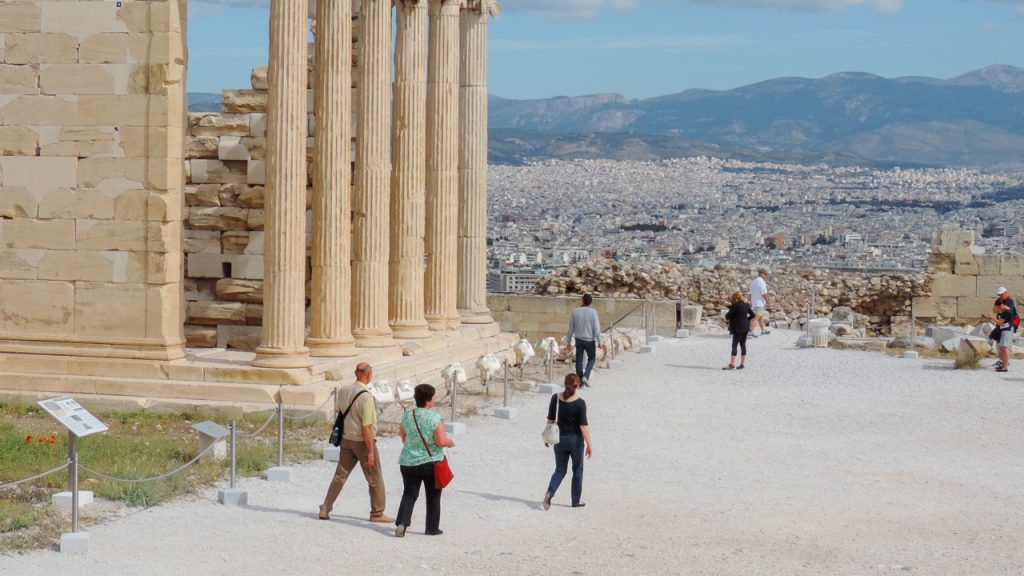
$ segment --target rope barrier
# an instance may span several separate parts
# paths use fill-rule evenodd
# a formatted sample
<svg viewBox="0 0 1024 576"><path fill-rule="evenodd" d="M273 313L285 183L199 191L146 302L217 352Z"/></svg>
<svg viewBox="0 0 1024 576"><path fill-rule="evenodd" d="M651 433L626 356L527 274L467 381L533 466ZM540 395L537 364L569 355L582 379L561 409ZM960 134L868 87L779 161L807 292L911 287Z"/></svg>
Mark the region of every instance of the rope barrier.
<svg viewBox="0 0 1024 576"><path fill-rule="evenodd" d="M135 484L161 480L172 476L176 474L195 463L218 444L213 442L191 460L173 471L160 475L148 478L132 479L120 478L104 474L90 468L84 465L80 464L80 469L102 479L115 482L121 482Z"/></svg>
<svg viewBox="0 0 1024 576"><path fill-rule="evenodd" d="M321 413L322 409L326 406L328 402L334 400L333 393L319 406L312 411L306 414L299 416L290 416L286 414L284 416L286 419L294 421L307 419L313 416Z"/></svg>
<svg viewBox="0 0 1024 576"><path fill-rule="evenodd" d="M258 429L253 432L247 432L237 431L236 433L241 436L248 437L254 437L258 435L273 421L274 417L278 412L274 409L269 415L267 419Z"/></svg>
<svg viewBox="0 0 1024 576"><path fill-rule="evenodd" d="M69 463L65 462L65 463L53 469L30 477L4 484L0 484L0 490L17 486L23 483L45 477L68 468Z"/></svg>

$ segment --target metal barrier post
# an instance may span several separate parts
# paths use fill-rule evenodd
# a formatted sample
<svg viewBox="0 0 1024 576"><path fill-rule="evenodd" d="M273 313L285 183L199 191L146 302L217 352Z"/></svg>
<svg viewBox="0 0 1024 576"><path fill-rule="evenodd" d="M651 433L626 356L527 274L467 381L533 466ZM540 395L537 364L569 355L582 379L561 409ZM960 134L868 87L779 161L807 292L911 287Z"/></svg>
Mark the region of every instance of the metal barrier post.
<svg viewBox="0 0 1024 576"><path fill-rule="evenodd" d="M278 444L278 458L277 462L279 467L284 467L284 406L283 401L278 401L278 439L277 437Z"/></svg>
<svg viewBox="0 0 1024 576"><path fill-rule="evenodd" d="M451 403L451 421L455 423L457 411L456 410L457 393L458 385L459 369L452 370L452 380Z"/></svg>
<svg viewBox="0 0 1024 576"><path fill-rule="evenodd" d="M649 339L648 315L647 312L647 305L646 300L643 304L642 326L645 334L645 344Z"/></svg>
<svg viewBox="0 0 1024 576"><path fill-rule="evenodd" d="M69 490L71 491L72 505L72 533L77 533L79 529L79 465L77 449L77 435L69 431L68 443L69 461Z"/></svg>
<svg viewBox="0 0 1024 576"><path fill-rule="evenodd" d="M232 420L229 425L230 435L230 470L229 489L220 489L218 497L219 502L225 505L247 505L247 492L236 487L237 481L237 424L236 420Z"/></svg>
<svg viewBox="0 0 1024 576"><path fill-rule="evenodd" d="M236 431L236 421L232 420L229 427L230 433L230 442L231 446L230 453L230 489L236 489L236 474L237 470L236 461L236 446L237 442Z"/></svg>
<svg viewBox="0 0 1024 576"><path fill-rule="evenodd" d="M652 329L654 336L658 336L657 327L656 315L656 311L657 301L652 301L651 306L652 310L651 311L651 323L653 327Z"/></svg>
<svg viewBox="0 0 1024 576"><path fill-rule="evenodd" d="M506 359L504 362L504 379L503 402L503 407L508 409L509 395L509 369L508 362Z"/></svg>
<svg viewBox="0 0 1024 576"><path fill-rule="evenodd" d="M547 376L547 382L550 384L552 381L553 366L553 362L554 358L551 344L549 344L546 350L546 354Z"/></svg>

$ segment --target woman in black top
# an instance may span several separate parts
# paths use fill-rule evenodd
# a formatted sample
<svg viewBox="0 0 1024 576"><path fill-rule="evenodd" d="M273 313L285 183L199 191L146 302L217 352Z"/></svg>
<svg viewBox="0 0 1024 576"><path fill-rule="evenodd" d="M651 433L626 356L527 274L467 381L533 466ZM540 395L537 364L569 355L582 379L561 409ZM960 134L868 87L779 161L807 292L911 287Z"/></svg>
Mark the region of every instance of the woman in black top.
<svg viewBox="0 0 1024 576"><path fill-rule="evenodd" d="M731 355L729 364L722 370L743 369L747 355L746 344L748 334L750 330L751 321L756 315L747 303L743 301L742 295L736 291L731 297L731 305L725 316L729 323L729 332L732 336ZM735 360L739 346L742 353L739 367L735 366Z"/></svg>
<svg viewBox="0 0 1024 576"><path fill-rule="evenodd" d="M572 459L572 473L571 496L572 507L581 507L586 505L580 501L582 489L584 452L587 459L592 456L592 443L588 424L586 402L575 393L581 384L577 374L569 374L565 377L563 394L552 395L548 413L548 423L555 422L557 409L557 420L560 436L559 443L554 446L554 451L556 467L543 500L543 509L549 509L551 500L566 475L569 460Z"/></svg>

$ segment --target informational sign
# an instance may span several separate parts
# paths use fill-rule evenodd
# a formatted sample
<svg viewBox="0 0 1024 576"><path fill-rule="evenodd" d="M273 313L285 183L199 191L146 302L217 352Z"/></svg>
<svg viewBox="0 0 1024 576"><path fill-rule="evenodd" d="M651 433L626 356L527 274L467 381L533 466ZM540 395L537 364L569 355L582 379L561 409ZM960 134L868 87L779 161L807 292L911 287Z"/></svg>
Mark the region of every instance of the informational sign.
<svg viewBox="0 0 1024 576"><path fill-rule="evenodd" d="M72 398L63 397L39 401L38 404L76 436L81 437L107 431L108 427L100 421Z"/></svg>

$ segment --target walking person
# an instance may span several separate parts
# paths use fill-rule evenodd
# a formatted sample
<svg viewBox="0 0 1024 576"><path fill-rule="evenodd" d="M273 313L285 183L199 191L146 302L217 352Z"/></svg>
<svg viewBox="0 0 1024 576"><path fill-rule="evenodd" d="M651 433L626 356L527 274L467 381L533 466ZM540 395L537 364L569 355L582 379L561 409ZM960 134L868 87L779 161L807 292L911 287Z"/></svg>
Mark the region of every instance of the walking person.
<svg viewBox="0 0 1024 576"><path fill-rule="evenodd" d="M997 303L995 307L997 314L994 319L996 324L996 328L991 336L997 341L999 360L995 368L996 372L1007 372L1010 365L1010 353L1013 342L1013 324L1014 312L1007 303Z"/></svg>
<svg viewBox="0 0 1024 576"><path fill-rule="evenodd" d="M411 523L413 510L422 484L426 493L426 535L440 535L444 532L439 529L442 489L435 487L434 463L444 459L443 448L455 447L455 443L447 435L440 414L432 410L434 404L435 388L428 384L419 384L414 391L415 407L403 415L400 431L403 442L403 447L399 461L404 487L402 498L396 521L395 537L404 537L406 530Z"/></svg>
<svg viewBox="0 0 1024 576"><path fill-rule="evenodd" d="M384 515L386 502L386 495L375 438L377 430L377 418L376 403L369 389L373 373L372 368L368 363L362 362L357 365L355 371L356 382L341 387L339 398L341 405L347 406L342 437L338 464L323 503L319 508L319 519L329 520L333 505L340 494L349 475L358 462L361 467L368 484L371 504L369 521L380 523L391 523L396 519Z"/></svg>
<svg viewBox="0 0 1024 576"><path fill-rule="evenodd" d="M732 338L731 349L731 355L729 363L723 370L744 369L747 353L746 344L748 335L751 329L751 320L755 318L756 314L747 303L743 301L742 296L739 292L734 292L730 299L731 305L725 316L728 322L730 334ZM735 363L738 347L741 351L740 363L737 367Z"/></svg>
<svg viewBox="0 0 1024 576"><path fill-rule="evenodd" d="M583 478L584 456L589 459L592 454L592 441L588 423L586 402L577 393L580 383L576 374L568 374L564 381L564 392L553 395L549 404L548 417L549 424L557 420L560 436L559 442L554 446L555 468L542 502L543 510L549 510L552 499L567 473L569 460L572 462L571 504L574 508L586 506L581 500Z"/></svg>
<svg viewBox="0 0 1024 576"><path fill-rule="evenodd" d="M576 375L583 386L589 387L589 379L593 368L596 362L596 349L600 342L601 332L599 317L597 311L592 307L593 297L589 294L584 294L582 298L582 305L573 310L570 320L567 337L567 341L571 342L574 336L576 343L576 354L575 367ZM585 368L583 362L584 352L588 359Z"/></svg>
<svg viewBox="0 0 1024 576"><path fill-rule="evenodd" d="M1009 309L1012 325L1011 333L1016 333L1019 322L1019 318L1015 302L1011 295L1005 287L999 287L996 293L997 298L993 306L993 312L997 317L1002 313L1001 306L1006 305ZM998 360L995 366L997 370L1004 365L1002 360ZM1013 336L1010 336L1010 346L1012 346Z"/></svg>
<svg viewBox="0 0 1024 576"><path fill-rule="evenodd" d="M768 324L768 286L766 282L768 275L766 270L762 269L758 271L758 276L749 284L750 304L756 315L754 324L760 326L761 335L769 335L770 331L767 330ZM756 338L759 336L751 330L749 333L749 338Z"/></svg>

